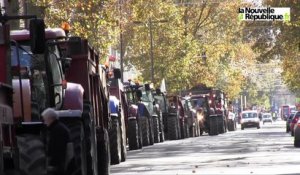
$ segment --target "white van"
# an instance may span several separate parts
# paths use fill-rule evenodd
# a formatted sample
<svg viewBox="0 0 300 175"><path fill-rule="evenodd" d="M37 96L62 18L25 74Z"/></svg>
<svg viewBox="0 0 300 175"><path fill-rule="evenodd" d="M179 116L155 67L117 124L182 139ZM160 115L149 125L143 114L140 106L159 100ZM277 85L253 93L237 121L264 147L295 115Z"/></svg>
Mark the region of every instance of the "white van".
<svg viewBox="0 0 300 175"><path fill-rule="evenodd" d="M257 111L243 111L241 117L241 129L244 130L244 128L253 127L257 127L255 128L260 129L260 122L259 118L258 113Z"/></svg>

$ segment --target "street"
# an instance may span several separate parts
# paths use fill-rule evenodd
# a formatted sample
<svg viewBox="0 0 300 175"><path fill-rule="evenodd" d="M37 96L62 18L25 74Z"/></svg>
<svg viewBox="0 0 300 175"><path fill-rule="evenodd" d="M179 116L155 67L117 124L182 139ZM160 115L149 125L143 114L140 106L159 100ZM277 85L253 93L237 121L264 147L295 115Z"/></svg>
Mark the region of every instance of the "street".
<svg viewBox="0 0 300 175"><path fill-rule="evenodd" d="M293 143L293 137L285 132L285 121L278 121L274 123L262 125L261 129L251 128L246 128L243 132L239 127L237 131L233 132L228 132L222 135L214 136L205 135L197 138L190 138L182 140L173 141L169 141L151 146L145 147L141 150L129 151L126 162L111 167L112 175L159 174L172 174L176 175L185 174L300 174L300 169L299 165L300 159L300 153L298 149L294 148Z"/></svg>

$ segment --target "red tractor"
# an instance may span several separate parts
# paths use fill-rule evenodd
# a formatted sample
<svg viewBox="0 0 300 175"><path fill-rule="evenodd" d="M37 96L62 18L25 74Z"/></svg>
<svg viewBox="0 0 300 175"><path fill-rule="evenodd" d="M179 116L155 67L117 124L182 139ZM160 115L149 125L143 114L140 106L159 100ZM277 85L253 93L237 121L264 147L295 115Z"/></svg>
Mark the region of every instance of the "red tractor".
<svg viewBox="0 0 300 175"><path fill-rule="evenodd" d="M189 137L188 125L187 120L187 116L184 109L184 105L183 105L180 97L176 95L168 95L167 98L167 104L168 112L164 119L165 132L168 140L174 140L181 139Z"/></svg>
<svg viewBox="0 0 300 175"><path fill-rule="evenodd" d="M99 64L99 58L95 51L88 45L86 40L82 40L79 38L66 38L65 33L62 29L49 29L45 30L45 25L42 20L34 19L30 21L30 31L26 30L11 32L5 22L10 19L34 18L31 16L22 16L12 17L1 15L2 29L0 34L2 39L0 45L0 83L0 108L1 112L0 117L0 170L1 174L8 173L15 171L19 172L23 175L46 175L51 171L51 167L47 167L47 157L45 151L47 144L47 139L45 138L44 126L41 119L41 112L45 109L49 107L56 109L61 120L68 126L71 131L71 139L70 148L74 147L75 154L71 157L66 157L66 169L71 161L75 161L76 167L71 174L109 174L109 139L107 131L110 125L108 102L108 89L106 85L106 71ZM67 56L72 57L72 62L70 65L70 60ZM74 83L66 83L65 78L69 81Z"/></svg>
<svg viewBox="0 0 300 175"><path fill-rule="evenodd" d="M59 111L60 117L70 129L73 137L72 138L75 150L75 158L81 165L77 167L82 174L91 174L95 175L100 174L109 174L110 156L110 150L108 130L113 127L113 123L110 117L109 102L109 93L107 81L107 72L105 67L99 64L99 56L95 50L91 47L89 45L87 40L76 37L77 38L69 38L70 42L66 45L62 43L62 47L72 60L71 63L66 72L65 77L68 82L72 82L74 85L66 89L66 95L64 99L64 107L65 111ZM82 89L82 93L78 93L78 89Z"/></svg>
<svg viewBox="0 0 300 175"><path fill-rule="evenodd" d="M1 14L0 19L2 23L1 27L0 60L1 64L0 73L1 90L0 97L0 108L1 112L0 119L0 148L0 171L2 174L16 171L26 175L42 175L47 173L47 169L44 138L40 136L43 134L43 126L40 115L43 110L48 107L52 107L58 109L62 107L63 103L64 84L63 83L63 58L55 44L60 40L65 40L65 31L58 29L49 29L45 30L45 26L42 20L37 19L33 16L7 16ZM10 31L9 26L6 22L15 19L32 19L30 22L30 30Z"/></svg>
<svg viewBox="0 0 300 175"><path fill-rule="evenodd" d="M225 94L222 91L200 85L193 88L187 91L186 95L190 96L193 104L192 104L194 108L197 112L200 129L200 133L207 132L211 135L221 134L226 132L228 127L228 122L230 127L229 130L235 130L235 128L231 128L235 126L232 120L228 118L227 99Z"/></svg>

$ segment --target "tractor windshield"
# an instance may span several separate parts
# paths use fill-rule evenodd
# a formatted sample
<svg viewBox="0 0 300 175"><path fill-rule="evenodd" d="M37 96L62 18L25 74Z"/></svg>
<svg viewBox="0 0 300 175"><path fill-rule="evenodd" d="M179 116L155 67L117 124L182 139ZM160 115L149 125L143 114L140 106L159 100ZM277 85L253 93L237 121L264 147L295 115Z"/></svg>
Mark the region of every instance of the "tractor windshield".
<svg viewBox="0 0 300 175"><path fill-rule="evenodd" d="M203 98L199 98L195 99L192 99L192 104L193 108L202 107L204 106L205 99Z"/></svg>
<svg viewBox="0 0 300 175"><path fill-rule="evenodd" d="M18 79L19 77L19 72L17 71L21 71L20 72L21 79L25 80L29 80L31 87L31 98L32 106L33 106L37 107L39 112L44 109L48 106L49 106L47 98L48 96L46 87L48 87L47 77L45 64L44 57L43 55L32 55L29 46L28 46L23 45L18 48L16 46L12 46L11 49L11 58L12 73L13 79ZM18 69L18 57L19 55L20 63L20 69Z"/></svg>
<svg viewBox="0 0 300 175"><path fill-rule="evenodd" d="M162 112L167 112L167 103L166 105L167 102L164 96L162 95L156 95L154 96L156 104L158 104L160 108L161 110L162 108Z"/></svg>
<svg viewBox="0 0 300 175"><path fill-rule="evenodd" d="M153 102L154 100L152 93L150 91L146 91L142 90L142 96L141 100L145 102Z"/></svg>
<svg viewBox="0 0 300 175"><path fill-rule="evenodd" d="M44 54L32 54L30 47L27 43L22 44L18 46L11 46L11 57L12 75L13 79L19 79L19 75L22 81L28 81L30 85L31 92L31 102L33 121L35 116L39 119L39 114L46 108L51 106L50 99L52 99L52 103L59 109L62 105L62 97L63 93L62 82L62 78L63 78L61 65L59 59L59 52L57 46L50 46L46 49L48 49L49 55L46 60ZM20 69L18 66L18 56L20 60ZM48 65L48 67L45 66Z"/></svg>
<svg viewBox="0 0 300 175"><path fill-rule="evenodd" d="M134 103L135 97L134 98L134 93L131 91L126 91L126 95L127 99L130 103Z"/></svg>

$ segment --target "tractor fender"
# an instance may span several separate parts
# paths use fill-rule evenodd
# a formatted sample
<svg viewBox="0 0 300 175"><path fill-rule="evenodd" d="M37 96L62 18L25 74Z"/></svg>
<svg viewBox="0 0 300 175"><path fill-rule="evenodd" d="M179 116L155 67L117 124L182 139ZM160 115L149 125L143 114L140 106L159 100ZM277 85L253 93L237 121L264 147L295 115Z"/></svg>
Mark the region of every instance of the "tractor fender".
<svg viewBox="0 0 300 175"><path fill-rule="evenodd" d="M82 111L80 110L60 110L55 112L57 113L60 120L70 118L81 118L82 116Z"/></svg>
<svg viewBox="0 0 300 175"><path fill-rule="evenodd" d="M65 91L65 94L63 108L65 110L79 110L83 111L83 97L84 91L83 87L79 84L73 83L67 83L67 87Z"/></svg>
<svg viewBox="0 0 300 175"><path fill-rule="evenodd" d="M128 115L129 113L128 117L128 120L135 119L138 117L138 106L133 104L129 106Z"/></svg>
<svg viewBox="0 0 300 175"><path fill-rule="evenodd" d="M111 116L115 116L118 117L120 102L117 98L116 96L110 96L109 99L109 104L111 115Z"/></svg>
<svg viewBox="0 0 300 175"><path fill-rule="evenodd" d="M138 116L146 116L147 110L147 109L144 103L139 103L137 104L138 106Z"/></svg>

